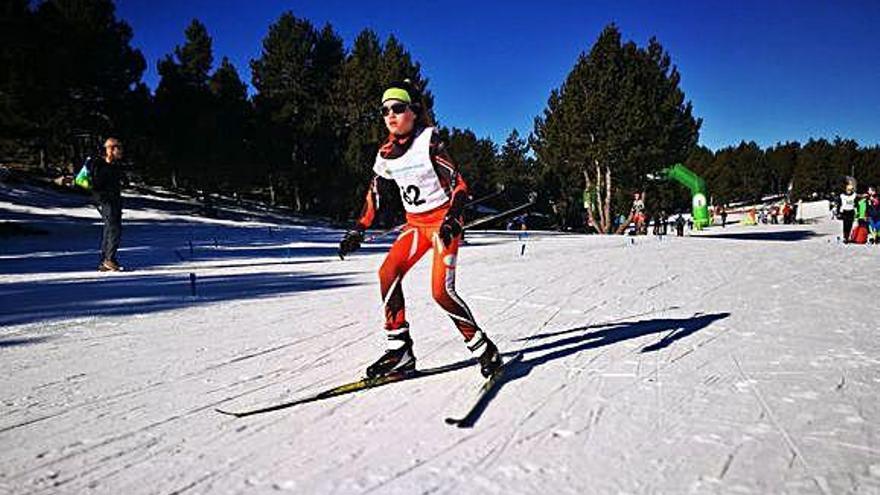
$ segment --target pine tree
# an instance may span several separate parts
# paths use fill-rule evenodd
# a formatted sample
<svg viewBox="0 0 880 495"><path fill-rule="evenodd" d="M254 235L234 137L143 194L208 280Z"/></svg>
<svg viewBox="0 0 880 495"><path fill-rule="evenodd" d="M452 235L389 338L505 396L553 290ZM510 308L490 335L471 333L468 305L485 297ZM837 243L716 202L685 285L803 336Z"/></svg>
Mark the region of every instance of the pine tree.
<svg viewBox="0 0 880 495"><path fill-rule="evenodd" d="M528 155L529 148L526 140L520 137L519 132L515 129L510 133L499 151L495 173L494 182L502 187L504 191L504 196L507 201L507 206L517 206L530 200L530 194L535 190L535 169L534 162Z"/></svg>
<svg viewBox="0 0 880 495"><path fill-rule="evenodd" d="M556 204L557 213L564 222L582 201L583 191L596 199L596 208L588 207L588 221L602 232L609 232L612 226L614 197L622 191L644 191L648 174L685 159L696 144L700 122L692 116L692 107L678 86L680 77L670 58L656 39L650 39L647 48L640 48L633 42L622 43L617 26L609 25L602 33L588 54L583 52L561 88L552 93L543 116L537 119L532 145ZM618 210L625 211L630 205L617 205Z"/></svg>
<svg viewBox="0 0 880 495"><path fill-rule="evenodd" d="M9 161L27 160L29 154L25 142L34 137L36 122L33 121L32 106L35 102L31 101L40 83L34 61L38 55L38 39L34 17L27 0L11 0L0 5L0 156L0 160Z"/></svg>
<svg viewBox="0 0 880 495"><path fill-rule="evenodd" d="M69 162L82 152L94 152L100 138L120 131L120 115L140 80L145 64L142 54L131 46L132 31L128 24L116 18L114 4L108 0L49 0L37 4L33 10L18 0L0 7L8 17L9 25L2 28L3 43L0 70L0 105L4 110L0 117L0 125L11 124L19 130L13 132L20 137L36 137L40 147L54 161ZM86 143L86 149L80 149L78 139Z"/></svg>
<svg viewBox="0 0 880 495"><path fill-rule="evenodd" d="M733 201L760 201L763 195L769 191L770 176L764 153L755 142L742 142L736 147L730 147L717 151L713 165L705 173L704 179L711 185L716 204L726 204Z"/></svg>
<svg viewBox="0 0 880 495"><path fill-rule="evenodd" d="M828 171L833 152L831 144L825 139L810 139L802 148L797 157L797 163L793 175L793 198L808 198L814 193L828 193L841 188L843 183L843 176L837 181L831 180L831 176Z"/></svg>
<svg viewBox="0 0 880 495"><path fill-rule="evenodd" d="M768 148L765 152L769 176L768 193L773 194L783 194L787 192L788 187L791 182L798 159L797 157L800 150L800 144L797 142L787 142L784 144L777 143L776 146Z"/></svg>
<svg viewBox="0 0 880 495"><path fill-rule="evenodd" d="M475 198L484 197L497 191L499 186L495 181L497 175L496 170L496 161L497 147L491 140L478 138L470 129L464 129L452 128L451 130L441 129L441 137L445 144L447 151L460 170L468 185L470 195Z"/></svg>
<svg viewBox="0 0 880 495"><path fill-rule="evenodd" d="M311 75L315 107L313 111L314 124L312 134L307 144L307 155L312 165L310 168L313 178L307 182L308 187L306 193L310 198L314 210L321 213L339 216L339 212L346 210L347 201L344 192L346 185L343 169L342 160L345 131L342 115L343 107L337 96L337 85L342 73L345 56L345 51L342 39L334 30L331 25L326 24L318 34L314 51L314 60Z"/></svg>
<svg viewBox="0 0 880 495"><path fill-rule="evenodd" d="M209 185L207 179L211 176L209 142L214 131L211 112L213 104L209 86L209 71L213 62L212 41L205 26L195 18L185 30L185 43L174 48L174 56L168 55L158 63L158 70L161 78L156 91L157 140L164 154L163 169L170 174L170 182L176 187L180 185L179 181L182 177L190 187L203 188Z"/></svg>
<svg viewBox="0 0 880 495"><path fill-rule="evenodd" d="M314 210L316 193L312 188L318 184L319 172L326 157L320 154L326 146L315 146L314 137L338 120L338 112L331 109L326 113L321 106L335 98L331 75L341 70L341 42L330 27L319 34L308 20L298 18L288 11L273 24L264 40L261 58L251 61L252 81L257 93L254 98L258 125L258 146L269 168L273 196L277 185L284 198L298 211ZM322 140L331 138L337 132L331 131Z"/></svg>
<svg viewBox="0 0 880 495"><path fill-rule="evenodd" d="M248 152L248 146L251 117L251 108L247 96L247 88L232 63L225 56L216 71L211 75L209 86L212 99L210 114L212 120L208 161L211 165L212 172L205 179L215 182L213 188L234 191L242 191L257 182L257 170Z"/></svg>

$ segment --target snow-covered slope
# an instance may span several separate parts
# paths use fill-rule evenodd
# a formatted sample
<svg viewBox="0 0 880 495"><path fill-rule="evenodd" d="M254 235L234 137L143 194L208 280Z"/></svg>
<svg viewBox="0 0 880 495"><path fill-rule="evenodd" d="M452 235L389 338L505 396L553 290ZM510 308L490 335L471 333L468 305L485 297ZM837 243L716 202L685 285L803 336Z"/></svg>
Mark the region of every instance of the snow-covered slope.
<svg viewBox="0 0 880 495"><path fill-rule="evenodd" d="M472 429L450 428L442 419L466 408L481 381L475 366L259 416L237 419L215 413L215 407L237 409L283 401L357 378L382 349L381 310L375 274L388 242L372 245L342 262L334 254L341 232L308 222L285 222L275 218L211 220L191 215L192 207L155 198L128 198L121 260L136 270L129 273L95 273L98 215L81 199L7 186L0 191L0 215L45 230L48 234L0 239L0 493L546 493L880 493L880 364L876 289L880 248L837 244L838 224L713 228L695 237L666 239L532 234L525 242L505 233L470 233L459 260L458 289L488 333L506 353L525 352ZM466 362L469 356L455 328L430 298L428 260L421 262L403 284L420 367ZM189 274L196 274L196 295L192 296Z"/></svg>

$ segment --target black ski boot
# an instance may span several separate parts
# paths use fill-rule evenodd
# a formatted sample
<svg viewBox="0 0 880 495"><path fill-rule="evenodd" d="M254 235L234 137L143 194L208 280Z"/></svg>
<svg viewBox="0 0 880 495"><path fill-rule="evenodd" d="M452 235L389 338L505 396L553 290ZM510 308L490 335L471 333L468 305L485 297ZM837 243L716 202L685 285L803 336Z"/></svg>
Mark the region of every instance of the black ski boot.
<svg viewBox="0 0 880 495"><path fill-rule="evenodd" d="M416 359L412 350L413 343L407 328L399 330L387 332L387 350L378 360L367 368L366 373L367 378L373 378L386 375L394 372L415 371Z"/></svg>
<svg viewBox="0 0 880 495"><path fill-rule="evenodd" d="M492 375L503 363L499 352L496 346L482 331L478 330L477 332L466 344L471 353L477 358L481 368L481 374L486 378Z"/></svg>

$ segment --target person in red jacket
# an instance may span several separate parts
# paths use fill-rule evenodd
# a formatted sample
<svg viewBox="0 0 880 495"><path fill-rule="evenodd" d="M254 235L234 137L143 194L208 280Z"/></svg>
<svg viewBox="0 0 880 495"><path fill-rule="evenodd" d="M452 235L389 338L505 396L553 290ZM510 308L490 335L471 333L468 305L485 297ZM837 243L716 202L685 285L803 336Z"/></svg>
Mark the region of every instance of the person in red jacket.
<svg viewBox="0 0 880 495"><path fill-rule="evenodd" d="M386 352L365 371L368 377L381 376L392 372L415 369L416 359L406 317L402 281L407 272L428 250L433 250L432 291L435 300L449 316L462 335L469 350L478 359L483 376L490 376L501 364L501 357L496 346L478 326L470 310L454 289L458 250L463 228L464 206L467 200L467 185L458 168L449 155L421 105L421 93L408 81L393 84L383 92L381 110L389 135L379 149L373 167L374 175L367 192L362 213L355 227L345 235L339 246L339 254L343 257L359 248L364 238L364 231L370 226L381 203L379 181L393 181L399 191L406 214L406 224L393 244L379 270L380 287L385 313Z"/></svg>

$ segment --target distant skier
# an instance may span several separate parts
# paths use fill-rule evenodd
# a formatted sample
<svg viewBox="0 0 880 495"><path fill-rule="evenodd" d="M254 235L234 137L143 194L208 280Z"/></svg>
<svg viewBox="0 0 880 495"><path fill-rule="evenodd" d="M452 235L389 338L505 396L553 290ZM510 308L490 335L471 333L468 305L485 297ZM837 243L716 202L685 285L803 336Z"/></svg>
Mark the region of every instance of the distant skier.
<svg viewBox="0 0 880 495"><path fill-rule="evenodd" d="M843 223L843 227L842 238L844 243L848 243L855 216L855 204L857 197L853 182L849 181L846 185L846 192L839 195L839 199L840 203L839 208L839 215Z"/></svg>
<svg viewBox="0 0 880 495"><path fill-rule="evenodd" d="M122 225L121 221L122 213L121 185L122 173L119 163L123 156L122 144L118 139L110 137L104 142L104 157L88 157L84 165L88 172L89 180L93 198L104 223L101 244L101 256L97 271L123 271L123 267L118 263L117 252L120 244Z"/></svg>
<svg viewBox="0 0 880 495"><path fill-rule="evenodd" d="M463 229L462 215L467 198L467 184L441 142L421 105L421 94L408 80L390 85L382 96L380 111L390 134L379 149L373 168L375 174L367 193L363 211L354 229L348 232L340 243L339 254L344 256L358 249L380 205L379 181L393 181L399 190L406 213L407 223L392 246L379 270L380 286L385 313L386 353L365 370L368 377L380 376L396 371L415 369L416 360L405 312L403 277L426 252L433 249L432 288L434 299L450 317L464 338L466 346L478 360L484 377L491 375L502 363L497 347L478 326L472 313L455 291L455 279L458 247Z"/></svg>

